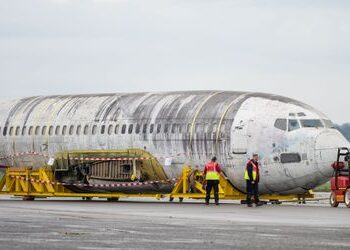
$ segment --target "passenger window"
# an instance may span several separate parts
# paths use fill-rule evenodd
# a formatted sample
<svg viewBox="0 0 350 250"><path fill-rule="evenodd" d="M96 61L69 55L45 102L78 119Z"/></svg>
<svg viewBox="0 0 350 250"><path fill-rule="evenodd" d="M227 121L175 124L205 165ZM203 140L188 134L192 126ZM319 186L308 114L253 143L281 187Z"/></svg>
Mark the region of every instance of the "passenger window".
<svg viewBox="0 0 350 250"><path fill-rule="evenodd" d="M84 130L84 135L87 135L88 133L89 126L87 125L85 125Z"/></svg>
<svg viewBox="0 0 350 250"><path fill-rule="evenodd" d="M105 133L105 125L102 125L101 128L101 132L100 130L101 134L103 134Z"/></svg>
<svg viewBox="0 0 350 250"><path fill-rule="evenodd" d="M298 120L294 119L289 119L288 122L288 131L293 131L299 129L300 127Z"/></svg>
<svg viewBox="0 0 350 250"><path fill-rule="evenodd" d="M135 133L138 134L140 133L141 125L140 124L136 124L136 129Z"/></svg>
<svg viewBox="0 0 350 250"><path fill-rule="evenodd" d="M7 132L7 127L4 127L3 130L3 135L6 136Z"/></svg>
<svg viewBox="0 0 350 250"><path fill-rule="evenodd" d="M118 123L115 127L115 129L114 133L117 134L119 133L119 125Z"/></svg>
<svg viewBox="0 0 350 250"><path fill-rule="evenodd" d="M71 125L69 131L69 135L73 135L74 129L74 125Z"/></svg>
<svg viewBox="0 0 350 250"><path fill-rule="evenodd" d="M274 126L275 128L285 131L287 130L287 119L276 119Z"/></svg>
<svg viewBox="0 0 350 250"><path fill-rule="evenodd" d="M144 124L143 127L143 133L146 134L147 132L147 124Z"/></svg>
<svg viewBox="0 0 350 250"><path fill-rule="evenodd" d="M150 134L152 134L154 130L154 124L151 124L150 127Z"/></svg>
<svg viewBox="0 0 350 250"><path fill-rule="evenodd" d="M13 127L10 127L9 134L11 137L13 134Z"/></svg>
<svg viewBox="0 0 350 250"><path fill-rule="evenodd" d="M37 126L35 130L35 135L39 135L40 131L40 126Z"/></svg>
<svg viewBox="0 0 350 250"><path fill-rule="evenodd" d="M55 135L59 135L60 127L61 126L56 126L55 133Z"/></svg>
<svg viewBox="0 0 350 250"><path fill-rule="evenodd" d="M93 125L92 130L92 134L95 135L97 131L97 125Z"/></svg>
<svg viewBox="0 0 350 250"><path fill-rule="evenodd" d="M109 125L108 130L108 134L111 135L113 131L113 125Z"/></svg>
<svg viewBox="0 0 350 250"><path fill-rule="evenodd" d="M24 136L26 133L26 127L25 125L22 129L22 135Z"/></svg>
<svg viewBox="0 0 350 250"><path fill-rule="evenodd" d="M28 134L31 135L33 134L33 126L30 126L29 129ZM4 131L5 131L5 130L4 129Z"/></svg>
<svg viewBox="0 0 350 250"><path fill-rule="evenodd" d="M161 124L158 124L157 127L157 131L155 132L160 133L161 129Z"/></svg>
<svg viewBox="0 0 350 250"><path fill-rule="evenodd" d="M131 134L133 130L133 124L130 124L128 130L128 134Z"/></svg>
<svg viewBox="0 0 350 250"><path fill-rule="evenodd" d="M47 127L45 126L43 126L42 129L42 135L45 135L46 133L46 131Z"/></svg>
<svg viewBox="0 0 350 250"><path fill-rule="evenodd" d="M66 135L67 130L67 126L65 124L62 129L62 135Z"/></svg>
<svg viewBox="0 0 350 250"><path fill-rule="evenodd" d="M126 126L125 123L122 127L122 132L121 130L122 134L125 134L126 130Z"/></svg>
<svg viewBox="0 0 350 250"><path fill-rule="evenodd" d="M18 125L16 128L15 134L17 137L20 133L20 128Z"/></svg>
<svg viewBox="0 0 350 250"><path fill-rule="evenodd" d="M54 127L52 126L50 126L49 129L49 134L50 136L53 135L53 131Z"/></svg>
<svg viewBox="0 0 350 250"><path fill-rule="evenodd" d="M300 154L296 153L282 153L280 157L281 161L281 163L297 163L301 162L301 158Z"/></svg>
<svg viewBox="0 0 350 250"><path fill-rule="evenodd" d="M168 133L169 128L169 124L165 124L164 127L164 132L165 134Z"/></svg>
<svg viewBox="0 0 350 250"><path fill-rule="evenodd" d="M80 135L81 131L81 125L78 125L77 127L76 134L79 135Z"/></svg>

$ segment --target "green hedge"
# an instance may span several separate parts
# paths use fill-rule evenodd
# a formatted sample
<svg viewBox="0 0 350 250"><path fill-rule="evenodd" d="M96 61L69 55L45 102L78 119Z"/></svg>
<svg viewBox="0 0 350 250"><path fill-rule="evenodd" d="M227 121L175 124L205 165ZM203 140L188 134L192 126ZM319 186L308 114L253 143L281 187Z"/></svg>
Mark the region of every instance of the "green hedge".
<svg viewBox="0 0 350 250"><path fill-rule="evenodd" d="M330 186L330 182L328 182L315 188L313 191L318 192L330 192L331 190Z"/></svg>

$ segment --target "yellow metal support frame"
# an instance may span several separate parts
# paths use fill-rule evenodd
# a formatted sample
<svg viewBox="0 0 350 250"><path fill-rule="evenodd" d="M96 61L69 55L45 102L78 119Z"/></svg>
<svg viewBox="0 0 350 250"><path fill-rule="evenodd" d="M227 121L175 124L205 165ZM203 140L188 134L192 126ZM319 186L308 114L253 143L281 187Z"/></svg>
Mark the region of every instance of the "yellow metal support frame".
<svg viewBox="0 0 350 250"><path fill-rule="evenodd" d="M34 199L36 197L80 197L84 198L89 197L109 198L110 199L124 197L149 197L159 199L167 197L171 199L178 198L181 200L186 199L205 199L204 176L200 171L192 169L188 167L184 167L182 173L173 189L171 193L165 194L138 194L112 193L76 193L70 190L63 185L55 181L53 173L49 168L42 168L34 170L30 168L7 168L5 174L0 181L0 195L11 195ZM245 200L245 194L235 189L226 177L220 176L219 193L220 199L229 200ZM299 202L314 198L313 192L309 192L302 195L262 195L260 200L271 201L299 201Z"/></svg>

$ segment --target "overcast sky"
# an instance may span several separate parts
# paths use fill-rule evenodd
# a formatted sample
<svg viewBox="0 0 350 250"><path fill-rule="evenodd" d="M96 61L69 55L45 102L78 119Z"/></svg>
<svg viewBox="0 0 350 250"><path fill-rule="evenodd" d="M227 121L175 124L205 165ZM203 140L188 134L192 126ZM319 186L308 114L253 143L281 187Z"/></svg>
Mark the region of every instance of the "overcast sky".
<svg viewBox="0 0 350 250"><path fill-rule="evenodd" d="M212 89L225 90L255 91L279 94L305 102L324 112L337 123L350 122L350 1L280 0L271 1L229 0L96 0L0 0L0 96L11 97L38 95L89 93Z"/></svg>

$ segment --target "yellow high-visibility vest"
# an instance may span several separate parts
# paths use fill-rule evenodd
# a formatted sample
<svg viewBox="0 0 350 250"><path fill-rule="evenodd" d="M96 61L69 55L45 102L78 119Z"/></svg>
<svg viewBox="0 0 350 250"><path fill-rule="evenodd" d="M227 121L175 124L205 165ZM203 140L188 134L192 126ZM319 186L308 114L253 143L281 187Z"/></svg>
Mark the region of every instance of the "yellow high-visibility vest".
<svg viewBox="0 0 350 250"><path fill-rule="evenodd" d="M257 168L258 168L256 164L252 161L250 161L246 164L248 165L250 162L253 166L253 170L252 173L253 177L253 181L256 181L257 177ZM247 167L246 168L244 175L245 180L250 180L248 172Z"/></svg>

